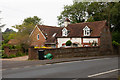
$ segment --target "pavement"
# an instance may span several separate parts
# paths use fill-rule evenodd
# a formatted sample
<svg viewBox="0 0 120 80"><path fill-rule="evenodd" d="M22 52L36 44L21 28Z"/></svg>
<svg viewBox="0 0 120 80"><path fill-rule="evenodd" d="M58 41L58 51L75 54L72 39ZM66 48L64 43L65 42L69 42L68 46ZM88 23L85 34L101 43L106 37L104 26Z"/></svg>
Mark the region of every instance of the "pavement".
<svg viewBox="0 0 120 80"><path fill-rule="evenodd" d="M23 57L18 57L6 59L0 59L0 60L4 61L2 60L14 61L23 61L28 60L28 56L21 56Z"/></svg>
<svg viewBox="0 0 120 80"><path fill-rule="evenodd" d="M106 58L110 57L108 58L118 57L115 55L113 56L102 56L88 57L81 57L67 58L54 59L50 60L47 59L43 60L26 60L28 59L27 56L14 58L12 59L2 59L2 69L8 69L13 68L26 66L39 65L53 64L58 63L68 62L77 61L88 60L95 59ZM26 59L23 59L24 58Z"/></svg>
<svg viewBox="0 0 120 80"><path fill-rule="evenodd" d="M94 57L80 58L70 58L62 59L44 60L33 60L27 61L29 60L23 61L13 61L3 60L3 67L2 72L3 70L3 78L72 78L74 78L70 80L79 80L78 78L117 78L118 76L118 69L119 71L118 64L118 57L112 56L107 57L103 56L101 58L99 55L99 58ZM43 79L39 79L37 80L41 80ZM113 79L109 79L111 80ZM60 63L61 62L63 63ZM67 79L64 79L65 80Z"/></svg>

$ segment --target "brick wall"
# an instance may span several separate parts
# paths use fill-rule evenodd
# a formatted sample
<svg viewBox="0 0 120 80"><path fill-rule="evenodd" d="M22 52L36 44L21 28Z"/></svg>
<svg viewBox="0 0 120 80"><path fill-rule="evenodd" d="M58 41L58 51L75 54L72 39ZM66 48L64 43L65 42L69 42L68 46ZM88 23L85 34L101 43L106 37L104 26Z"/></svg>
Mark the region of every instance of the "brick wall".
<svg viewBox="0 0 120 80"><path fill-rule="evenodd" d="M53 58L65 58L78 57L92 56L97 56L99 53L99 47L83 47L85 48L81 47L76 47L78 48L59 48L47 49L45 50L45 54L50 53L55 57Z"/></svg>
<svg viewBox="0 0 120 80"><path fill-rule="evenodd" d="M4 51L7 56L10 56L12 54L17 55L15 54L19 51L16 49L8 49L10 48L6 46L5 48L4 46Z"/></svg>
<svg viewBox="0 0 120 80"><path fill-rule="evenodd" d="M58 48L44 49L45 50L45 54L50 53L55 57L53 58L63 58L78 57L84 57L95 56L110 55L114 53L109 53L109 51L103 52L101 54L100 47L77 47L75 48ZM38 50L41 50L39 49L35 49L32 47L30 47L29 50L29 59L32 59L30 60L34 59L38 59Z"/></svg>
<svg viewBox="0 0 120 80"><path fill-rule="evenodd" d="M112 41L111 34L108 27L107 27L103 28L103 29L101 33L100 42L100 49L101 53L105 53L106 51L110 53L113 52Z"/></svg>
<svg viewBox="0 0 120 80"><path fill-rule="evenodd" d="M31 41L31 46L36 46L36 45L40 47L40 46L44 45L45 41L46 41L42 34L39 30L37 26L30 37ZM37 36L39 33L39 40L37 40Z"/></svg>

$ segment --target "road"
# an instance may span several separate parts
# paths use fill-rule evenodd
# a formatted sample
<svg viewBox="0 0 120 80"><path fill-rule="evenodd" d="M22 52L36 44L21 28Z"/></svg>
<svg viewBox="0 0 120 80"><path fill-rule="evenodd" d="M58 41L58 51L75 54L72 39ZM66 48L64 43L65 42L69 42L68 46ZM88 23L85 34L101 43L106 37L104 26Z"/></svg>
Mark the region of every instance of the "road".
<svg viewBox="0 0 120 80"><path fill-rule="evenodd" d="M9 66L5 68L3 66L3 78L115 78L119 76L117 76L118 74L119 69L118 66L118 57L114 57L112 58L106 58L96 59L88 60L76 61L60 63L53 64L39 65L23 66L16 67L12 68L9 68ZM23 61L21 64L24 63ZM35 65L35 62L34 63Z"/></svg>

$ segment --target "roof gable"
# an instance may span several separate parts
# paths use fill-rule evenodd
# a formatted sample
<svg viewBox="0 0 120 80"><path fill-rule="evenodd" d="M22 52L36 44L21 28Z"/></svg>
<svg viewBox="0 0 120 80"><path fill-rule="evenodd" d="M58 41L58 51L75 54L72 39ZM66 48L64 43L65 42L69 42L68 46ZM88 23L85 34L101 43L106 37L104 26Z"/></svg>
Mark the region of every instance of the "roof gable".
<svg viewBox="0 0 120 80"><path fill-rule="evenodd" d="M89 30L91 29L87 26L86 26L82 29L85 30Z"/></svg>
<svg viewBox="0 0 120 80"><path fill-rule="evenodd" d="M31 36L35 30L37 28L43 36L46 40L46 37L45 36L40 29L39 30L38 25L36 25L31 33L29 37L31 37Z"/></svg>

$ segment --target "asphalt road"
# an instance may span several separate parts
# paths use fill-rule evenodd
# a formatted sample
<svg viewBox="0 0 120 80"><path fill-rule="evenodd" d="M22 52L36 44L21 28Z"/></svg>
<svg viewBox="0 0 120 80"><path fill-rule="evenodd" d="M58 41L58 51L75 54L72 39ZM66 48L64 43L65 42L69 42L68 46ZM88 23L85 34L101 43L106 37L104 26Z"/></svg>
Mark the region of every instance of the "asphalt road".
<svg viewBox="0 0 120 80"><path fill-rule="evenodd" d="M118 57L114 57L112 58L108 58L94 59L90 60L76 61L60 63L53 64L41 65L24 66L20 67L9 68L9 66L4 69L4 66L3 69L2 77L5 78L114 78L118 77ZM11 62L10 64L12 64Z"/></svg>

